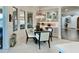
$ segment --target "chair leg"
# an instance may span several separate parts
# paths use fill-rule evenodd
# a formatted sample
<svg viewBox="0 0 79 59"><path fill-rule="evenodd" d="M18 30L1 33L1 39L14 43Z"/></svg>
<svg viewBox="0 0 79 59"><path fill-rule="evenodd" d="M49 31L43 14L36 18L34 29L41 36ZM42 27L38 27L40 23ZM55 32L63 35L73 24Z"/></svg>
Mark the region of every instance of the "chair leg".
<svg viewBox="0 0 79 59"><path fill-rule="evenodd" d="M50 49L50 40L48 40L48 43Z"/></svg>
<svg viewBox="0 0 79 59"><path fill-rule="evenodd" d="M26 45L28 41L28 36L26 39Z"/></svg>
<svg viewBox="0 0 79 59"><path fill-rule="evenodd" d="M52 42L53 33L51 33L51 40Z"/></svg>
<svg viewBox="0 0 79 59"><path fill-rule="evenodd" d="M35 39L35 43L37 44L37 39Z"/></svg>
<svg viewBox="0 0 79 59"><path fill-rule="evenodd" d="M40 48L40 40L39 42L39 50Z"/></svg>
<svg viewBox="0 0 79 59"><path fill-rule="evenodd" d="M52 42L52 38L51 36L51 40Z"/></svg>

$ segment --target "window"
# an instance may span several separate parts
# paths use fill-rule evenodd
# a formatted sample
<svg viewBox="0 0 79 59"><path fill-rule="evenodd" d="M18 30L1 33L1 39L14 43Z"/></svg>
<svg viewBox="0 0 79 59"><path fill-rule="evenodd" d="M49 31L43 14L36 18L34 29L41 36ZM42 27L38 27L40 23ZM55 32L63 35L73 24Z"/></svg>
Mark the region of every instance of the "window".
<svg viewBox="0 0 79 59"><path fill-rule="evenodd" d="M25 29L25 11L24 10L20 10L20 15L18 16L20 16L19 20L20 22L19 21L20 25L20 29Z"/></svg>
<svg viewBox="0 0 79 59"><path fill-rule="evenodd" d="M32 12L28 12L27 15L27 28L33 28L33 13Z"/></svg>
<svg viewBox="0 0 79 59"><path fill-rule="evenodd" d="M18 28L18 9L15 7L13 7L13 31L16 31Z"/></svg>

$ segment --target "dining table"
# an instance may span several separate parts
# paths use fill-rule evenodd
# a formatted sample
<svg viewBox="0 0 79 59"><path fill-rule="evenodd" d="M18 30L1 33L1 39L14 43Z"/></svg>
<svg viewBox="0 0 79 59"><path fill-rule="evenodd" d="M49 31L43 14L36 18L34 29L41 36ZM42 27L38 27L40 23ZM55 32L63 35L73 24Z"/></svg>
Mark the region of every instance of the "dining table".
<svg viewBox="0 0 79 59"><path fill-rule="evenodd" d="M34 31L34 35L38 34L39 36L39 32L44 32L49 31L50 32L49 35L49 40L53 41L52 40L53 33L53 29L49 28L51 29L47 29L42 31ZM35 43L37 44L37 38L34 38Z"/></svg>

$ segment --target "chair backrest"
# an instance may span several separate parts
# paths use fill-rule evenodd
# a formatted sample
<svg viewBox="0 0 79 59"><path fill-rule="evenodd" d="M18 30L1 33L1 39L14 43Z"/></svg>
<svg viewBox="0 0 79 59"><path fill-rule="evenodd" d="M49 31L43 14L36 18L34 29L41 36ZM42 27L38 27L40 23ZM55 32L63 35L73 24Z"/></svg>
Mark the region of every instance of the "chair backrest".
<svg viewBox="0 0 79 59"><path fill-rule="evenodd" d="M54 29L50 27L49 26L48 31L52 32L53 30Z"/></svg>
<svg viewBox="0 0 79 59"><path fill-rule="evenodd" d="M27 30L28 35L30 33L34 33L34 29L32 28L28 29Z"/></svg>
<svg viewBox="0 0 79 59"><path fill-rule="evenodd" d="M40 32L40 41L45 41L49 40L49 33L51 32L47 31L43 32L44 31Z"/></svg>
<svg viewBox="0 0 79 59"><path fill-rule="evenodd" d="M26 32L27 37L34 37L34 31L29 29L27 29Z"/></svg>

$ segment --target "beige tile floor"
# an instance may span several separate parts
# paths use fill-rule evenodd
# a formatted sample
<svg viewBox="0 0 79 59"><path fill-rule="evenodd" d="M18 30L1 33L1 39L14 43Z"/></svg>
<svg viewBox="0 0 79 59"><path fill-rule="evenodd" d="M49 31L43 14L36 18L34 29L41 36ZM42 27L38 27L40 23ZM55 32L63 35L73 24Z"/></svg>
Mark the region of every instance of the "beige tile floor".
<svg viewBox="0 0 79 59"><path fill-rule="evenodd" d="M0 50L0 53L58 53L58 52L54 47L54 45L58 44L69 43L73 41L65 40L61 39L53 38L53 41L51 43L51 48L48 47L48 43L47 42L45 43L41 43L41 49L39 51L39 47L38 44L35 44L33 39L29 39L28 43L26 45L25 40L26 39L22 40L24 39L18 40L17 41L17 42L15 46L15 47L10 48L7 50Z"/></svg>

